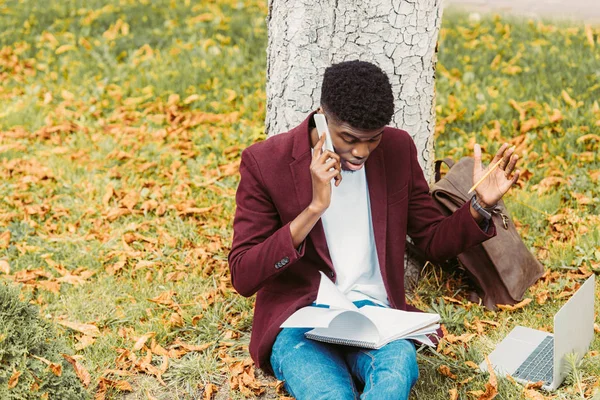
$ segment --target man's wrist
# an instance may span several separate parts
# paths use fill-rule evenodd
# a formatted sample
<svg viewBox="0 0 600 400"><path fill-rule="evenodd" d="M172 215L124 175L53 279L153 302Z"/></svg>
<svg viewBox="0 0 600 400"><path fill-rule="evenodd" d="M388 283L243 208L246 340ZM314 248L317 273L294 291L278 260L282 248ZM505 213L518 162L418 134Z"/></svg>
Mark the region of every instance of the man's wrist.
<svg viewBox="0 0 600 400"><path fill-rule="evenodd" d="M473 210L478 214L484 219L489 221L492 217L492 213L495 206L489 206L482 202L477 198L477 195L473 195L470 202L471 210Z"/></svg>

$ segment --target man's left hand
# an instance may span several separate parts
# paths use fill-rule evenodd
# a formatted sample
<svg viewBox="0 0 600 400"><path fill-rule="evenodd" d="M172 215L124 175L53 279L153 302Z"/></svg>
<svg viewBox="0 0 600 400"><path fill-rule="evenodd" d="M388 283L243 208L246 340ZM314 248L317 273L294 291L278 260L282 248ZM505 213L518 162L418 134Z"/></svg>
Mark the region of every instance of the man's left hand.
<svg viewBox="0 0 600 400"><path fill-rule="evenodd" d="M477 195L478 201L483 207L490 207L495 205L518 179L521 171L515 169L519 157L514 152L515 148L504 143L498 151L490 164L484 170L481 160L481 147L476 143L474 147L474 158L473 183L478 182L481 177L501 159L500 164L487 178L476 187L475 191Z"/></svg>

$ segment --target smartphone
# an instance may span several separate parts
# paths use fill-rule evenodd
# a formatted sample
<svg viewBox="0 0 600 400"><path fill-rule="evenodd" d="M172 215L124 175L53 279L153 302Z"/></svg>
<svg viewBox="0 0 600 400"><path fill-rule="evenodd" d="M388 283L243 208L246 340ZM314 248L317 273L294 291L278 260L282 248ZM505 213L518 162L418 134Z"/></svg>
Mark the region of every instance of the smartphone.
<svg viewBox="0 0 600 400"><path fill-rule="evenodd" d="M323 114L315 113L314 118L319 137L324 133L325 135L325 143L322 150L328 150L334 153L334 150L330 134L325 116Z"/></svg>

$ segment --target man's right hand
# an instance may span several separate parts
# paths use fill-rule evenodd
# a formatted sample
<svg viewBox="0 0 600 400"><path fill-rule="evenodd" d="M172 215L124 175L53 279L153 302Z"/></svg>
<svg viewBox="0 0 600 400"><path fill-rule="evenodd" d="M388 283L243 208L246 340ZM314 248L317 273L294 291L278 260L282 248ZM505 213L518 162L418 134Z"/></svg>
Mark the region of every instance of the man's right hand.
<svg viewBox="0 0 600 400"><path fill-rule="evenodd" d="M313 194L312 202L309 207L315 212L320 214L324 213L329 206L331 201L331 180L335 178L335 185L338 187L342 180L341 171L341 160L339 155L331 151L327 150L323 151L322 149L325 142L325 135L323 134L315 145L310 166Z"/></svg>

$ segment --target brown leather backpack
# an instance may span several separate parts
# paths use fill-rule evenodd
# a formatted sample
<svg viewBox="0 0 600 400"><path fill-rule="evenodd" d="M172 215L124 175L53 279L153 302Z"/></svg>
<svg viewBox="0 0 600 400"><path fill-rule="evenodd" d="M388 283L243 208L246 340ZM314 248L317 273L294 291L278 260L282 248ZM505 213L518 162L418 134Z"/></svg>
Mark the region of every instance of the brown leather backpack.
<svg viewBox="0 0 600 400"><path fill-rule="evenodd" d="M527 248L520 237L506 209L504 202L501 199L491 216L496 227L496 236L458 255L457 259L467 272L473 281L476 293L482 301L483 305L489 309L495 310L497 304L515 304L521 300L526 290L543 275L543 267ZM435 182L430 189L431 195L445 215L450 215L471 198L467 194L472 182L474 159L466 156L457 163L448 158L435 161ZM440 169L443 162L450 168L444 177L440 178Z"/></svg>

